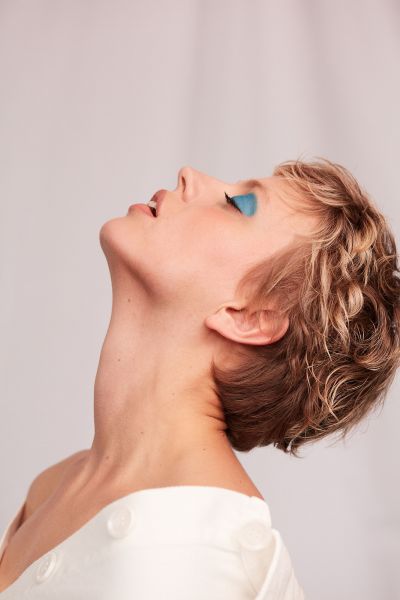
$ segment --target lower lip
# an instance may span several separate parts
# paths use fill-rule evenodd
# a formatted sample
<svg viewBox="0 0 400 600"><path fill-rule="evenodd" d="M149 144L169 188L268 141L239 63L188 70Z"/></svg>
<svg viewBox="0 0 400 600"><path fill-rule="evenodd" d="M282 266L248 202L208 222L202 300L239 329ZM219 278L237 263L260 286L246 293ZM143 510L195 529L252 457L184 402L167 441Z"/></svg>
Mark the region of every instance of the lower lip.
<svg viewBox="0 0 400 600"><path fill-rule="evenodd" d="M145 204L138 203L130 206L129 207L128 212L132 209L134 208L140 210L153 218L155 218L154 217L151 211L150 207Z"/></svg>

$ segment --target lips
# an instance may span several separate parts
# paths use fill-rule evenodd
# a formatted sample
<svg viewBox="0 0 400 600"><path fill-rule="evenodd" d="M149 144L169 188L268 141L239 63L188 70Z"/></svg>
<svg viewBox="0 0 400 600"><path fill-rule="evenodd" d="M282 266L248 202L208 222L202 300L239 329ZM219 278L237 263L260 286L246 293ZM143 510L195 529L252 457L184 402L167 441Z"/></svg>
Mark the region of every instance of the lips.
<svg viewBox="0 0 400 600"><path fill-rule="evenodd" d="M160 208L163 201L168 190L164 189L160 189L152 196L151 200L153 200L157 203L157 207L156 211L157 213L157 217L160 213Z"/></svg>
<svg viewBox="0 0 400 600"><path fill-rule="evenodd" d="M162 189L156 192L151 198L157 205L156 212L157 218L160 213L160 208L168 190ZM141 210L153 218L156 218L152 211L152 210L148 204L138 203L129 206L128 213L132 208L137 208Z"/></svg>
<svg viewBox="0 0 400 600"><path fill-rule="evenodd" d="M137 203L132 205L131 205L128 210L128 211L134 208L136 209L136 208L144 212L153 218L155 218L150 208L145 204L141 203Z"/></svg>

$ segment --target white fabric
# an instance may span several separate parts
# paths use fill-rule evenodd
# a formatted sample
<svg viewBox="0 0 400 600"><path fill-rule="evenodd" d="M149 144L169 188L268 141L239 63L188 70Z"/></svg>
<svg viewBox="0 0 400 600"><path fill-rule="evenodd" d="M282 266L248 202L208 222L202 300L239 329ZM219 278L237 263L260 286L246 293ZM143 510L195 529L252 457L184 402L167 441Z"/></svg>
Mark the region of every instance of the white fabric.
<svg viewBox="0 0 400 600"><path fill-rule="evenodd" d="M173 486L135 491L108 504L78 530L33 563L6 589L0 593L0 600L32 600L36 599L79 600L304 600L304 593L295 577L290 558L278 531L272 528L269 508L265 500L223 488L208 486ZM0 541L0 559L19 522L23 504L6 528Z"/></svg>

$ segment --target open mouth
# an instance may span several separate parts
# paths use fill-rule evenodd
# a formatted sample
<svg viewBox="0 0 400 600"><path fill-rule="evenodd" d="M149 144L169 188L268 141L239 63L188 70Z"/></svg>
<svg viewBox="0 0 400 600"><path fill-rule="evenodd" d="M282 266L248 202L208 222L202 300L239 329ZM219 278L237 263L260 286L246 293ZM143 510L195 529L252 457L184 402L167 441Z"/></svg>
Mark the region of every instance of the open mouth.
<svg viewBox="0 0 400 600"><path fill-rule="evenodd" d="M157 202L156 197L155 199L156 193L149 201L146 206L149 207L154 217L157 217Z"/></svg>
<svg viewBox="0 0 400 600"><path fill-rule="evenodd" d="M155 214L155 210L146 204L142 203L134 203L136 204L132 204L129 208L128 211L138 209L144 212L149 216L153 217L154 219L157 215Z"/></svg>
<svg viewBox="0 0 400 600"><path fill-rule="evenodd" d="M167 189L160 189L154 194L147 204L147 205L150 209L154 217L158 217L160 213L160 208L163 201L167 193Z"/></svg>

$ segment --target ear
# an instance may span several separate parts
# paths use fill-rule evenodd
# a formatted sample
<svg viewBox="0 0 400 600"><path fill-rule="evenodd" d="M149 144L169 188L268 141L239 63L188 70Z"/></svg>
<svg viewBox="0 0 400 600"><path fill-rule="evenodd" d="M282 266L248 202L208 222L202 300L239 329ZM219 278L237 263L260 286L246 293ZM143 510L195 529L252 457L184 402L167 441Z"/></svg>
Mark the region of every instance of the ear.
<svg viewBox="0 0 400 600"><path fill-rule="evenodd" d="M286 332L289 325L289 321L287 315L281 315L278 310L264 309L248 314L245 307L240 309L231 305L221 307L213 314L208 316L205 320L205 324L211 329L216 331L226 338L243 344L262 345L273 343L282 337Z"/></svg>

